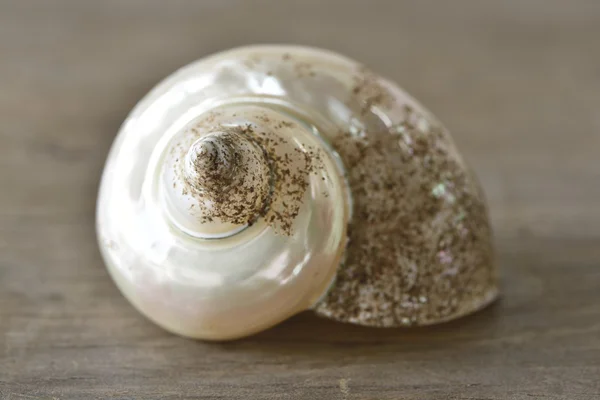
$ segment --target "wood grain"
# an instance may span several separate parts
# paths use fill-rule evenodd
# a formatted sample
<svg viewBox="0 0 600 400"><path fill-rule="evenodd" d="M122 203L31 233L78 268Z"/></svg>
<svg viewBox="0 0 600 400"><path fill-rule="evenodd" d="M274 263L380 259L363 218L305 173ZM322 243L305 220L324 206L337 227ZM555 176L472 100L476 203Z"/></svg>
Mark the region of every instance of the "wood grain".
<svg viewBox="0 0 600 400"><path fill-rule="evenodd" d="M600 399L600 2L523 0L484 2L474 0L409 2L324 0L284 1L50 1L0 1L0 366L0 397L7 399L157 398L324 399ZM333 49L360 60L400 83L443 119L479 175L488 195L496 237L497 259L502 272L503 298L495 306L468 318L432 328L379 330L338 324L304 313L268 331L241 341L220 344L191 341L168 334L144 319L122 298L105 271L95 243L94 224L95 197L104 159L121 122L139 98L163 77L184 64L215 51L256 42L297 43Z"/></svg>

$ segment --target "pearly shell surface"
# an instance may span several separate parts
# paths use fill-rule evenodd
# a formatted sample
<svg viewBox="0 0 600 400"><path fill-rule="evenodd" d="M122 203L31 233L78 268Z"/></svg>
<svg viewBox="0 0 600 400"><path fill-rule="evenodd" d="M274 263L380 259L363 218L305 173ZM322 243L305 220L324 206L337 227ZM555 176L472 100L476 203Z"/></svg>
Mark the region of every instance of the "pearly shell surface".
<svg viewBox="0 0 600 400"><path fill-rule="evenodd" d="M186 66L157 85L131 112L114 142L105 166L97 206L97 229L101 251L114 281L129 301L146 316L168 330L189 337L213 340L235 339L264 330L301 311L312 308L317 314L342 321L374 326L424 325L452 319L483 307L497 296L489 227L482 192L442 125L424 108L399 88L354 61L327 51L293 46L253 46L219 53ZM227 191L219 192L226 181Z"/></svg>

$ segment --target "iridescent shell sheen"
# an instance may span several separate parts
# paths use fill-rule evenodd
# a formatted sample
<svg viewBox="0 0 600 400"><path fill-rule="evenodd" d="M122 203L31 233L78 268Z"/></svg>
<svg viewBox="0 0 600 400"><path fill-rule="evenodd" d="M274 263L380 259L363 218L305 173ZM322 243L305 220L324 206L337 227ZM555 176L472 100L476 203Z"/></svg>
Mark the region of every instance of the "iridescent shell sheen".
<svg viewBox="0 0 600 400"><path fill-rule="evenodd" d="M485 201L476 180L460 156L445 128L424 108L394 84L349 59L324 50L291 46L253 46L219 53L186 66L161 82L133 109L116 138L107 161L98 199L97 226L100 248L113 279L132 304L153 321L171 331L189 337L214 340L235 339L266 329L302 310L313 309L317 314L342 321L372 326L401 326L430 324L452 319L481 308L498 296ZM230 186L211 198L203 171L213 165ZM193 190L195 179L206 185ZM202 158L212 154L211 164ZM225 138L233 143L223 148Z"/></svg>

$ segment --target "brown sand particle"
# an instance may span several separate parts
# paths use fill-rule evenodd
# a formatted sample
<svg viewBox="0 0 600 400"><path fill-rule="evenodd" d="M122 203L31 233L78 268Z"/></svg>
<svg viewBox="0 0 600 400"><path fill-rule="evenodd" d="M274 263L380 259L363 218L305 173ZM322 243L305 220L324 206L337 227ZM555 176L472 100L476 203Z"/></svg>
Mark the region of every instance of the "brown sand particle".
<svg viewBox="0 0 600 400"><path fill-rule="evenodd" d="M420 325L438 322L473 311L495 296L495 276L493 271L490 232L484 199L476 181L463 163L443 128L406 105L403 120L391 127L359 134L347 132L341 134L333 144L343 161L353 198L353 218L348 227L348 242L345 261L337 275L337 280L324 299L316 307L317 313L343 321L376 326ZM359 79L353 90L353 102L362 104L362 112L365 116L373 104L388 101L390 96L370 74Z"/></svg>

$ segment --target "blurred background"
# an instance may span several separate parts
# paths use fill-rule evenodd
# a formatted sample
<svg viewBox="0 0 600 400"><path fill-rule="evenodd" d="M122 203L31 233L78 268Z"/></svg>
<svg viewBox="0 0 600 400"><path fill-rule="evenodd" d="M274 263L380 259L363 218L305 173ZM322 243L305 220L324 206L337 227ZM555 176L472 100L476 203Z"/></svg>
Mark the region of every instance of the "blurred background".
<svg viewBox="0 0 600 400"><path fill-rule="evenodd" d="M546 398L585 399L600 398L600 83L600 2L581 0L432 1L282 0L141 1L0 0L0 345L0 396L54 396L58 398L191 396L256 398L293 396L311 398L435 398ZM349 55L399 84L433 111L452 133L460 149L478 174L489 200L504 296L496 306L465 320L427 329L382 331L342 325L303 314L265 333L226 346L189 341L167 334L140 317L118 293L104 269L96 245L94 230L95 199L105 157L120 125L135 103L162 78L191 61L227 48L256 43L289 43L321 47Z"/></svg>

